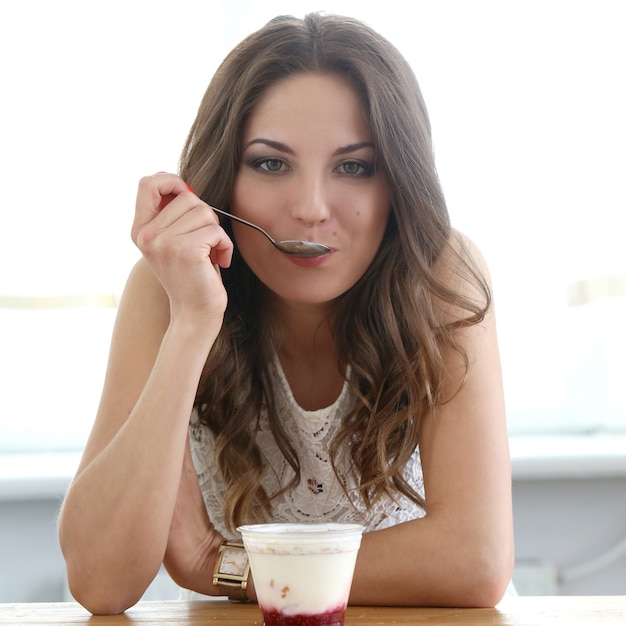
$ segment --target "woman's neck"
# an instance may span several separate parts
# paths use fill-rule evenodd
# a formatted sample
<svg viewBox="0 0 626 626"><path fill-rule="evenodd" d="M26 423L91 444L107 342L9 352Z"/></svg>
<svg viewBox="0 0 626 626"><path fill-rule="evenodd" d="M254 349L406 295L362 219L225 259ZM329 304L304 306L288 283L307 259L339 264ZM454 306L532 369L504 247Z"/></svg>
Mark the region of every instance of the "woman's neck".
<svg viewBox="0 0 626 626"><path fill-rule="evenodd" d="M277 332L279 352L283 350L289 352L293 357L297 354L322 356L330 350L334 356L335 349L329 320L330 308L329 304L314 304L291 302L275 298L270 300L269 313L268 317Z"/></svg>
<svg viewBox="0 0 626 626"><path fill-rule="evenodd" d="M344 382L344 372L340 371L335 345L329 321L328 307L314 307L281 303L275 310L275 320L280 328L277 352L284 372L294 397L300 406L307 410L314 410L326 407L333 403L340 393Z"/></svg>

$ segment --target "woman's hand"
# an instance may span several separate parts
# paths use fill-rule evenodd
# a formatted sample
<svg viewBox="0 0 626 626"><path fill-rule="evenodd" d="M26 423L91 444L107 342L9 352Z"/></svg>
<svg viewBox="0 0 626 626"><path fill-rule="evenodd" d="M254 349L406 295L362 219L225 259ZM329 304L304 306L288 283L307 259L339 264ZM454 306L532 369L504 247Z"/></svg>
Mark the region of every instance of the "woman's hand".
<svg viewBox="0 0 626 626"><path fill-rule="evenodd" d="M159 173L143 178L139 184L134 221L132 229L132 239L145 257L169 297L172 320L182 313L198 316L204 322L208 319L219 320L220 325L227 302L227 296L220 277L219 267L229 267L232 257L233 243L219 224L218 218L209 206L195 195L181 178L173 174Z"/></svg>

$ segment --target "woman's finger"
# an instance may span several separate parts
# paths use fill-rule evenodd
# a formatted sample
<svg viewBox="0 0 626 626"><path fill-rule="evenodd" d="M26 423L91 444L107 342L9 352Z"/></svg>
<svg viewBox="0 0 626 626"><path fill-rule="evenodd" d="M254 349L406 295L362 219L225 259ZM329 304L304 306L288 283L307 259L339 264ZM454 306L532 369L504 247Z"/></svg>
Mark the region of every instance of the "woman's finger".
<svg viewBox="0 0 626 626"><path fill-rule="evenodd" d="M221 228L217 217L208 205L198 200L195 196L183 198L179 196L169 204L163 211L136 234L136 244L144 254L150 254L150 250L157 247L162 248L168 240L173 243L178 239L203 228L213 226ZM189 252L193 249L188 242ZM185 191L184 196L192 196ZM193 204L194 200L198 204Z"/></svg>
<svg viewBox="0 0 626 626"><path fill-rule="evenodd" d="M188 187L180 177L174 174L160 173L152 176L148 176L141 179L138 186L134 220L131 233L133 241L137 242L137 236L142 229L160 215L164 208L168 205L182 193L188 191Z"/></svg>

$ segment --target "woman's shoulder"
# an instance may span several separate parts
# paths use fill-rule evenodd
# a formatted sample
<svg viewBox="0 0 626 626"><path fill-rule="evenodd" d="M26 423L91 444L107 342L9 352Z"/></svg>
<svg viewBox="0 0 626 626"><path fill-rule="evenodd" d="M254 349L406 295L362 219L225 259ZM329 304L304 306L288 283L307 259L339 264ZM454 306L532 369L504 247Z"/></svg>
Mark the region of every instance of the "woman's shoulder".
<svg viewBox="0 0 626 626"><path fill-rule="evenodd" d="M464 233L456 229L452 229L446 245L439 256L435 264L435 269L441 271L450 270L456 268L460 265L467 264L474 268L475 270L484 274L488 273L487 263L481 250L474 240Z"/></svg>
<svg viewBox="0 0 626 626"><path fill-rule="evenodd" d="M481 311L486 312L491 303L491 280L487 263L483 254L478 245L467 235L457 230L453 229L446 245L433 266L433 275L443 288L440 296L435 298L439 310L443 316L444 322L448 322L466 318L468 313L472 314Z"/></svg>
<svg viewBox="0 0 626 626"><path fill-rule="evenodd" d="M138 291L147 295L152 294L152 296L160 297L166 300L167 298L166 293L144 257L140 257L131 269L127 281L125 288L125 292L129 290L133 292Z"/></svg>
<svg viewBox="0 0 626 626"><path fill-rule="evenodd" d="M166 293L145 259L141 257L130 271L119 305L116 323L116 334L122 333L126 338L133 343L141 337L145 340L152 336L154 341L160 341L169 323L169 301ZM134 341L130 338L134 336Z"/></svg>
<svg viewBox="0 0 626 626"><path fill-rule="evenodd" d="M148 308L152 313L159 313L168 312L169 318L169 301L166 293L158 279L157 279L145 258L141 257L132 268L129 274L120 303L120 307L130 300L134 307L139 306Z"/></svg>

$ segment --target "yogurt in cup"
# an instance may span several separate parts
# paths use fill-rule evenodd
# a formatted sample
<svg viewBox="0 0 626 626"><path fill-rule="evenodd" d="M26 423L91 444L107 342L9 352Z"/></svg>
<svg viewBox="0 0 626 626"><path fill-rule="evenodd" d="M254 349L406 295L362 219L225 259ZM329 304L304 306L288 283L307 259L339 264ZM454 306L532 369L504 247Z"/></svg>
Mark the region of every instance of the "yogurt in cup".
<svg viewBox="0 0 626 626"><path fill-rule="evenodd" d="M258 602L262 612L265 626L343 626L345 611L348 601L357 554L364 528L356 524L328 523L271 523L242 526L238 528L248 554Z"/></svg>

